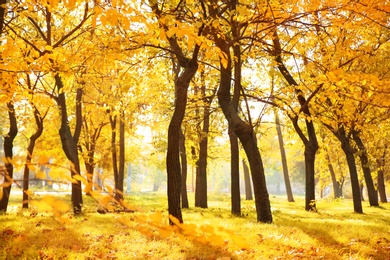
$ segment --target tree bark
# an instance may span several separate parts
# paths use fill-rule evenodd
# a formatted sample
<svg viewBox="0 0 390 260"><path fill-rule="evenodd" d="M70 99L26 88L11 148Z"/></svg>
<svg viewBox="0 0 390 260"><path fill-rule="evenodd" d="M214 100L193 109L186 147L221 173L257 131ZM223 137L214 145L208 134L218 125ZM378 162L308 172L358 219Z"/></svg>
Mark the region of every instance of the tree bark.
<svg viewBox="0 0 390 260"><path fill-rule="evenodd" d="M80 174L80 165L78 155L78 150L77 145L81 127L81 117L77 115L79 113L77 107L81 106L81 102L82 90L80 89L77 90L76 103L76 116L77 120L74 135L72 136L70 128L68 121L68 115L65 94L63 90L63 83L61 78L58 73L55 76L55 80L58 91L58 95L57 102L60 112L61 120L61 126L59 132L61 139L62 147L68 160L71 162L71 176L72 178ZM78 215L82 213L82 188L80 180L73 180L71 185L72 189L71 197L74 214Z"/></svg>
<svg viewBox="0 0 390 260"><path fill-rule="evenodd" d="M379 196L382 203L387 203L387 197L385 185L384 171L385 161L386 155L387 145L385 145L385 149L383 153L381 158L377 159L378 174L377 179L377 184Z"/></svg>
<svg viewBox="0 0 390 260"><path fill-rule="evenodd" d="M364 177L367 189L370 206L379 206L378 199L378 194L375 188L371 173L367 151L362 140L359 135L355 130L352 135L353 138L359 149L358 156L360 159Z"/></svg>
<svg viewBox="0 0 390 260"><path fill-rule="evenodd" d="M328 155L327 156L328 163L328 167L331 177L333 186L334 198L334 199L341 198L343 194L342 193L342 184L336 179L336 175L332 164Z"/></svg>
<svg viewBox="0 0 390 260"><path fill-rule="evenodd" d="M176 95L174 111L168 129L168 146L166 158L166 162L168 179L168 189L167 193L168 197L168 210L169 214L176 218L181 222L183 222L182 214L180 206L181 182L181 171L179 147L181 126L183 118L184 118L187 101L188 88L191 80L197 71L198 66L196 58L196 54L188 64L183 73L179 75L175 83Z"/></svg>
<svg viewBox="0 0 390 260"><path fill-rule="evenodd" d="M380 199L380 200L382 203L386 203L388 202L387 199L386 190L385 186L384 173L383 169L381 169L379 170L378 171L377 181L378 185L378 191Z"/></svg>
<svg viewBox="0 0 390 260"><path fill-rule="evenodd" d="M299 84L295 80L287 68L284 64L282 57L282 51L280 41L276 30L275 28L273 40L274 46L274 51L275 61L277 62L277 66L280 72L283 76L289 85L296 87L295 92L297 95L297 100L300 105L301 110L305 116L305 123L306 125L307 137L303 132L298 123L298 114L293 119L292 117L293 125L303 143L305 147L304 155L305 157L305 177L306 181L305 188L305 209L308 211L316 211L315 196L315 159L316 153L318 149L318 142L317 137L315 131L314 125L309 108L308 100L304 97L302 91L298 88Z"/></svg>
<svg viewBox="0 0 390 260"><path fill-rule="evenodd" d="M119 160L118 177L118 181L115 188L116 190L115 194L115 198L119 201L123 201L124 195L123 197L124 185L125 165L125 113L123 108L121 108L119 126Z"/></svg>
<svg viewBox="0 0 390 260"><path fill-rule="evenodd" d="M242 160L244 176L245 188L246 200L253 200L252 191L252 186L250 178L249 169L244 159Z"/></svg>
<svg viewBox="0 0 390 260"><path fill-rule="evenodd" d="M231 164L230 162L231 168L231 211L232 215L240 216L241 214L241 203L240 188L239 183L240 185L239 172L239 144L238 139L231 126L230 125L228 130L229 134L230 145L231 159Z"/></svg>
<svg viewBox="0 0 390 260"><path fill-rule="evenodd" d="M202 130L199 138L201 138L199 149L199 158L197 162L197 168L195 192L195 207L208 208L207 201L207 160L208 152L207 154L208 144L208 139L207 135L209 131L209 115L205 116L208 112L205 107L204 113L203 120L204 118L203 125L203 130Z"/></svg>
<svg viewBox="0 0 390 260"><path fill-rule="evenodd" d="M269 196L266 185L265 174L263 164L257 144L256 136L251 125L249 125L242 120L239 116L231 101L230 94L231 84L232 68L231 70L232 62L228 44L221 38L215 38L216 45L217 45L225 55L227 64L220 63L220 85L217 93L220 106L230 126L239 139L243 146L249 162L254 189L257 218L258 222L272 223L272 216Z"/></svg>
<svg viewBox="0 0 390 260"><path fill-rule="evenodd" d="M349 139L346 134L344 127L339 127L336 131L332 131L332 132L338 139L341 143L342 150L343 150L346 157L347 162L350 174L350 179L351 183L353 200L354 208L354 212L357 213L363 213L361 199L361 192L360 192L358 176L355 159L354 155L353 150L350 144Z"/></svg>
<svg viewBox="0 0 390 260"><path fill-rule="evenodd" d="M117 143L117 138L116 140L117 134L117 130L118 132L117 125L117 115L110 115L109 120L110 120L111 130L111 150L113 173L114 177L114 181L115 189L118 182L119 177L118 164Z"/></svg>
<svg viewBox="0 0 390 260"><path fill-rule="evenodd" d="M10 195L12 184L13 173L14 167L10 160L13 158L13 141L17 134L18 133L17 122L14 105L12 101L9 101L7 104L10 126L8 134L4 138L4 155L7 159L5 162L4 180L4 184L7 183L7 185L3 186L3 194L0 200L0 212L6 212L7 210Z"/></svg>
<svg viewBox="0 0 390 260"><path fill-rule="evenodd" d="M278 137L279 145L281 156L281 160L283 169L283 173L286 190L286 192L287 198L289 202L294 202L294 198L293 195L290 181L288 168L286 154L284 146L283 136L281 128L280 123L278 112L274 110L275 119L275 123Z"/></svg>
<svg viewBox="0 0 390 260"><path fill-rule="evenodd" d="M185 136L181 128L180 133L179 148L181 163L181 177L182 175L181 182L181 196L182 208L189 208L188 198L187 189L187 179L188 171L187 160L187 156L185 142Z"/></svg>
<svg viewBox="0 0 390 260"><path fill-rule="evenodd" d="M28 198L29 180L29 173L30 171L28 166L31 164L33 152L35 147L36 140L42 135L43 131L43 118L40 114L39 110L37 108L34 104L30 104L33 106L34 110L34 116L37 128L36 132L30 136L29 141L29 143L27 149L26 161L24 169L23 178L23 194L22 207L24 208L28 208L28 202L29 196Z"/></svg>

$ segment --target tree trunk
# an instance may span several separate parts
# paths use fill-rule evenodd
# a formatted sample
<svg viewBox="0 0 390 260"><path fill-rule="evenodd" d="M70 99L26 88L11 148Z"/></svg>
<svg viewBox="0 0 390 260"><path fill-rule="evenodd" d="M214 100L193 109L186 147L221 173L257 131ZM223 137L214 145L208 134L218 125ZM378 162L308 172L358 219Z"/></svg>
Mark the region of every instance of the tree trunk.
<svg viewBox="0 0 390 260"><path fill-rule="evenodd" d="M384 173L383 169L381 169L379 170L378 171L377 181L378 185L378 192L380 197L380 201L383 203L387 203L387 198L385 186Z"/></svg>
<svg viewBox="0 0 390 260"><path fill-rule="evenodd" d="M119 201L123 201L124 182L125 170L125 115L123 107L120 114L119 129L119 160L118 177L118 181L115 188L116 189L115 193L116 197L115 198Z"/></svg>
<svg viewBox="0 0 390 260"><path fill-rule="evenodd" d="M284 143L283 138L278 112L275 110L274 111L276 128L278 137L279 145L281 156L281 160L283 169L283 173L286 190L287 198L289 202L294 202L294 200L290 181L288 168L286 155L284 147Z"/></svg>
<svg viewBox="0 0 390 260"><path fill-rule="evenodd" d="M370 206L379 206L378 201L378 194L375 188L370 169L368 155L362 140L359 135L360 134L355 131L354 131L352 136L358 147L359 151L358 155L360 159L364 177L367 189Z"/></svg>
<svg viewBox="0 0 390 260"><path fill-rule="evenodd" d="M110 115L109 120L110 120L111 130L111 147L112 163L114 179L114 183L115 187L116 188L119 178L118 163L117 144L116 138L118 129L117 128L117 115Z"/></svg>
<svg viewBox="0 0 390 260"><path fill-rule="evenodd" d="M255 134L252 126L244 122L239 116L231 101L230 95L232 70L231 67L232 62L228 44L221 38L216 38L216 45L220 48L227 60L227 64L222 64L222 60L220 63L220 85L218 91L218 100L221 108L230 126L239 139L243 146L249 162L254 189L257 218L258 221L266 223L272 223L272 216L269 196L266 185L265 174L261 157L259 151Z"/></svg>
<svg viewBox="0 0 390 260"><path fill-rule="evenodd" d="M201 131L199 135L200 142L199 147L199 158L197 162L198 169L196 179L195 202L195 207L208 208L207 199L207 170L208 148L208 137L210 125L210 106L212 99L207 100L209 101L205 101L203 112L203 126ZM204 83L201 88L201 96L206 99L206 87Z"/></svg>
<svg viewBox="0 0 390 260"><path fill-rule="evenodd" d="M318 145L311 142L309 142L309 143L305 145L305 153L304 151L305 160L306 183L305 205L305 209L308 211L317 211L316 207L315 192L315 158L316 152L318 149Z"/></svg>
<svg viewBox="0 0 390 260"><path fill-rule="evenodd" d="M239 144L238 139L231 126L229 126L229 138L230 142L231 160L231 211L232 215L240 216L241 214L241 207L240 188L239 183L240 185L239 174Z"/></svg>
<svg viewBox="0 0 390 260"><path fill-rule="evenodd" d="M359 184L360 197L361 201L365 201L363 193L364 189L364 185L362 180Z"/></svg>
<svg viewBox="0 0 390 260"><path fill-rule="evenodd" d="M316 153L318 149L318 142L315 131L314 125L309 108L308 102L303 95L302 91L298 88L299 84L295 80L287 68L284 64L282 57L282 51L280 43L277 32L275 29L273 41L274 45L274 52L273 54L278 65L277 65L280 72L283 76L289 85L296 87L295 91L297 98L298 103L300 104L301 110L305 116L306 129L307 133L307 138L298 124L298 115L293 119L293 123L294 127L305 146L305 150L304 154L305 158L305 176L306 182L305 205L305 209L309 211L316 211L315 198L315 159Z"/></svg>
<svg viewBox="0 0 390 260"><path fill-rule="evenodd" d="M188 61L187 65L182 73L177 78L175 81L176 96L174 110L168 129L168 145L166 161L168 180L168 188L167 192L168 198L168 210L169 214L176 218L181 222L183 222L182 214L180 206L181 182L181 171L179 147L181 126L185 113L188 89L189 85L197 70L198 66L197 62L198 46L197 46L192 59Z"/></svg>
<svg viewBox="0 0 390 260"><path fill-rule="evenodd" d="M245 184L245 188L246 200L253 200L252 191L252 187L249 173L249 169L244 159L242 161L243 166L244 178Z"/></svg>
<svg viewBox="0 0 390 260"><path fill-rule="evenodd" d="M363 213L361 199L361 192L360 192L358 176L355 159L353 151L348 138L343 127L341 127L336 131L332 131L341 143L342 150L343 150L346 157L347 163L349 168L351 185L352 189L353 202L354 206L354 212L357 213Z"/></svg>
<svg viewBox="0 0 390 260"><path fill-rule="evenodd" d="M181 162L181 177L182 175L181 182L181 196L182 208L189 208L188 198L187 189L187 177L188 171L187 162L187 158L185 142L185 136L183 133L182 128L180 131L179 149Z"/></svg>
<svg viewBox="0 0 390 260"><path fill-rule="evenodd" d="M342 187L340 182L338 181L337 181L335 172L332 164L331 164L329 156L327 155L328 164L328 168L331 176L333 186L334 198L334 199L341 198L342 196Z"/></svg>
<svg viewBox="0 0 390 260"><path fill-rule="evenodd" d="M13 158L13 141L16 136L18 132L17 123L13 101L9 101L7 104L10 126L8 134L4 138L4 155L7 159L5 162L4 180L4 184L8 184L3 186L3 194L0 200L0 212L6 212L7 210L12 184L13 172L14 167L10 160Z"/></svg>
<svg viewBox="0 0 390 260"><path fill-rule="evenodd" d="M76 114L77 120L75 132L73 136L72 136L70 128L68 121L68 115L67 110L66 99L65 94L63 90L63 83L61 78L58 73L55 76L56 85L58 89L58 93L57 103L59 107L61 116L61 126L59 132L63 149L67 158L71 163L71 176L72 178L80 174L80 165L78 155L78 150L77 145L80 132L81 124L81 119L78 115L78 106L81 106L81 97L82 93L81 89L77 89L76 106ZM80 180L73 180L71 185L72 189L71 197L74 214L78 215L82 213L82 188Z"/></svg>
<svg viewBox="0 0 390 260"><path fill-rule="evenodd" d="M37 129L35 133L31 135L27 149L26 161L24 169L23 180L23 194L22 207L24 208L28 208L28 202L29 196L28 198L29 178L29 173L30 171L28 166L31 164L32 157L35 146L36 140L42 135L43 131L43 119L40 114L39 111L34 104L30 104L33 106L34 110L34 116L37 127Z"/></svg>

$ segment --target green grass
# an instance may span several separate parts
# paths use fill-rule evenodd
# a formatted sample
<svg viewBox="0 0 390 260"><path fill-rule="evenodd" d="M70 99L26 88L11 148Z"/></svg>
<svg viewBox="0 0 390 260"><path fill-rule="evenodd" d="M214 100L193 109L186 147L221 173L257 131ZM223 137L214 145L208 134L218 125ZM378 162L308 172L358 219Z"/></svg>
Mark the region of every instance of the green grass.
<svg viewBox="0 0 390 260"><path fill-rule="evenodd" d="M167 202L164 194L156 193L142 193L126 196L126 201L140 211L135 213L122 213L102 214L96 213L96 206L92 200L86 197L84 201L85 205L83 216L74 217L68 212L62 217L67 221L64 225L50 213L38 212L34 209L22 210L20 206L21 198L15 197L11 200L9 213L0 216L1 225L0 232L0 259L211 259L390 259L390 204L383 204L379 207L369 207L367 203L363 203L364 214L356 214L352 212L352 201L348 200L331 201L321 200L317 202L318 213L304 211L304 198L299 198L293 203L288 203L283 197L272 197L271 202L274 220L274 224L265 224L257 223L253 201L242 201L243 217L235 217L230 214L230 197L221 195L209 195L209 209L192 208L183 210L184 222L198 225L197 231L210 226L232 231L237 237L251 245L246 249L240 248L239 244L233 242L233 236L225 232L225 241L222 245L215 243L202 244L192 239L175 235L164 238L158 235L159 227L141 224L137 217L152 216L157 212L162 212L162 219L167 225ZM190 194L190 204L193 205L193 194ZM60 198L69 201L69 196Z"/></svg>

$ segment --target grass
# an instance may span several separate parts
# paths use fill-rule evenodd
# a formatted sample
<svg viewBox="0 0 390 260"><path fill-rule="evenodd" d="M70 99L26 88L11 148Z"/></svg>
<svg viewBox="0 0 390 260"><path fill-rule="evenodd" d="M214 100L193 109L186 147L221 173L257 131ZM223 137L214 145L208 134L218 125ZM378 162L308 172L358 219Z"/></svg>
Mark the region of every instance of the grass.
<svg viewBox="0 0 390 260"><path fill-rule="evenodd" d="M124 213L102 214L96 213L96 206L92 200L85 198L84 215L75 218L68 212L63 217L66 223L62 223L50 213L38 212L34 209L22 210L20 206L21 198L15 196L10 203L10 212L0 216L1 225L0 232L0 259L210 259L378 259L390 259L390 205L384 203L379 207L369 207L367 203L363 203L364 214L352 213L352 200L321 200L317 202L318 213L304 211L304 198L299 198L293 203L288 203L283 197L272 197L271 202L274 220L274 224L263 224L255 222L254 201L242 201L243 217L235 217L230 214L230 200L228 196L218 195L209 195L209 209L194 208L182 210L185 223L197 224L196 232L207 235L207 229L211 227L232 231L235 235L225 232L224 243L200 243L192 238L175 235L159 237L159 227L141 224L138 217L153 216L162 211L162 221L167 225L167 202L164 194L156 193L131 194L126 199L128 203L138 208L139 212L133 213ZM248 242L249 248L242 249L239 243L234 243L234 238ZM70 201L69 196L63 196L64 201ZM193 206L193 196L190 195L190 202Z"/></svg>

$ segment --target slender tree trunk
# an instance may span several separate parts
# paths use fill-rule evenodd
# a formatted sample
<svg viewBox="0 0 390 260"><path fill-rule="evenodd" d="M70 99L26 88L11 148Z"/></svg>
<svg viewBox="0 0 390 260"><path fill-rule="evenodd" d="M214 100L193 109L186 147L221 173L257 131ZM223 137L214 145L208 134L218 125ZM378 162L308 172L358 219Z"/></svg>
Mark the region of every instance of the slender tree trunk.
<svg viewBox="0 0 390 260"><path fill-rule="evenodd" d="M364 189L364 186L363 181L360 181L359 185L360 197L361 201L365 201L363 193Z"/></svg>
<svg viewBox="0 0 390 260"><path fill-rule="evenodd" d="M287 198L289 202L294 202L294 200L290 181L288 168L286 154L284 147L284 143L283 138L278 112L275 110L274 111L276 128L278 137L279 145L281 156L282 165L283 169L283 173L286 190Z"/></svg>
<svg viewBox="0 0 390 260"><path fill-rule="evenodd" d="M122 201L124 197L123 198L124 185L125 165L125 115L123 107L120 114L119 129L119 160L118 177L118 181L116 185L116 190L115 194L117 200Z"/></svg>
<svg viewBox="0 0 390 260"><path fill-rule="evenodd" d="M31 105L34 107L34 116L37 127L37 129L35 133L31 135L27 149L26 161L24 169L23 180L23 196L22 207L24 208L28 208L28 199L29 199L28 195L29 181L29 167L28 167L31 163L33 153L35 146L36 140L42 135L43 131L43 119L40 114L38 109L36 108L34 104Z"/></svg>
<svg viewBox="0 0 390 260"><path fill-rule="evenodd" d="M385 149L381 158L377 159L378 174L377 179L377 184L379 196L382 203L387 203L387 198L385 184L384 171L385 161L386 155L387 145L385 145Z"/></svg>
<svg viewBox="0 0 390 260"><path fill-rule="evenodd" d="M80 165L78 155L78 150L77 145L81 127L81 118L79 114L80 112L82 90L80 89L77 90L76 104L76 115L77 121L74 135L72 136L70 128L68 121L68 115L67 110L66 99L65 94L63 90L63 83L61 78L58 73L55 76L56 85L58 89L58 95L57 102L60 110L61 118L61 126L59 132L61 139L62 147L64 151L66 156L71 163L71 175L72 179L75 176L80 175ZM78 180L74 180L72 183L72 194L71 194L73 209L75 215L78 215L82 213L82 191L81 182Z"/></svg>
<svg viewBox="0 0 390 260"><path fill-rule="evenodd" d="M232 215L240 216L241 214L241 207L240 188L239 183L240 185L239 174L239 144L238 139L231 126L229 126L229 138L230 142L231 162L231 211Z"/></svg>
<svg viewBox="0 0 390 260"><path fill-rule="evenodd" d="M109 120L110 118L111 132L111 147L112 163L114 179L115 187L116 188L119 178L118 162L117 145L116 136L117 138L117 130L118 132L117 125L117 115L110 115Z"/></svg>
<svg viewBox="0 0 390 260"><path fill-rule="evenodd" d="M328 167L331 177L333 186L334 198L334 199L341 198L342 196L342 187L340 182L338 181L337 181L335 172L332 164L328 155L327 156L328 163Z"/></svg>
<svg viewBox="0 0 390 260"><path fill-rule="evenodd" d="M182 175L181 182L181 196L182 208L189 208L188 198L187 189L187 179L188 171L187 160L187 156L185 142L185 136L181 128L180 133L179 148L181 163L181 177Z"/></svg>
<svg viewBox="0 0 390 260"><path fill-rule="evenodd" d="M244 159L242 161L243 166L244 178L245 184L245 188L246 200L253 200L252 191L252 187L250 178L249 169Z"/></svg>
<svg viewBox="0 0 390 260"><path fill-rule="evenodd" d="M354 206L354 212L357 213L363 213L361 199L361 192L360 192L358 176L355 159L353 151L348 138L343 127L341 127L336 131L332 131L341 143L342 150L343 150L346 157L347 163L349 168L351 185L352 189L353 202Z"/></svg>
<svg viewBox="0 0 390 260"><path fill-rule="evenodd" d="M256 136L251 125L249 125L242 120L239 116L231 101L230 95L232 70L231 67L232 62L228 44L221 38L215 40L217 45L226 56L227 60L227 64L220 64L220 85L218 91L218 100L227 121L230 126L233 126L233 130L238 137L245 150L250 167L254 189L257 218L258 222L271 223L272 221L272 216L269 196L266 185L265 174L263 164L257 144Z"/></svg>
<svg viewBox="0 0 390 260"><path fill-rule="evenodd" d="M357 145L359 149L359 151L358 155L360 159L364 177L367 189L370 206L379 206L378 199L378 194L375 188L370 169L368 157L367 150L366 150L362 140L357 132L353 132L352 136Z"/></svg>
<svg viewBox="0 0 390 260"><path fill-rule="evenodd" d="M197 173L196 177L195 196L195 207L208 208L207 201L207 161L208 151L207 153L208 147L208 137L207 137L209 130L209 111L206 106L204 110L203 123L203 129L200 138L201 138L199 150L199 158L197 162Z"/></svg>
<svg viewBox="0 0 390 260"><path fill-rule="evenodd" d="M234 131L234 127L229 121L229 128L228 128L230 144L231 156L231 213L234 215L241 216L241 201L240 186L239 157L239 145L238 138ZM232 96L231 104L237 114L239 103L241 90L242 72L242 65L241 48L240 44L233 44L232 48L233 50L234 60L233 64L234 68L234 79L233 98ZM232 35L234 39L240 39L240 26L236 20L232 19L231 21L232 25ZM232 0L232 10L235 10L237 8L238 0Z"/></svg>
<svg viewBox="0 0 390 260"><path fill-rule="evenodd" d="M293 123L294 127L302 141L304 143L305 149L304 153L305 157L305 177L306 181L305 188L306 191L305 196L305 209L309 211L316 211L315 198L315 159L316 153L318 149L318 142L315 131L314 125L309 108L308 102L303 95L302 91L298 88L299 84L295 80L287 68L284 64L282 57L282 51L280 43L277 32L275 29L273 41L274 45L274 52L273 54L278 65L277 65L280 72L283 76L289 85L296 87L295 92L302 111L306 118L305 118L307 137L303 132L298 123L298 115L293 119ZM322 86L321 85L317 90Z"/></svg>
<svg viewBox="0 0 390 260"><path fill-rule="evenodd" d="M377 182L378 184L378 192L380 197L380 201L383 203L388 203L387 198L385 186L384 173L383 169L379 169L381 170L378 170Z"/></svg>
<svg viewBox="0 0 390 260"><path fill-rule="evenodd" d="M13 141L16 136L18 132L17 123L13 101L9 101L7 104L10 126L8 134L4 138L4 154L5 158L9 159L13 159ZM6 183L8 184L3 186L3 194L0 200L0 212L6 212L7 210L11 189L12 185L13 171L14 167L10 160L6 160L5 163L4 180L4 184Z"/></svg>
<svg viewBox="0 0 390 260"><path fill-rule="evenodd" d="M168 128L168 146L166 160L168 179L168 212L182 223L183 221L180 205L181 183L181 171L179 147L180 133L182 121L184 117L187 100L187 94L190 81L195 74L198 67L196 61L193 61L185 71L180 75L175 83L176 85L176 96L174 112Z"/></svg>

